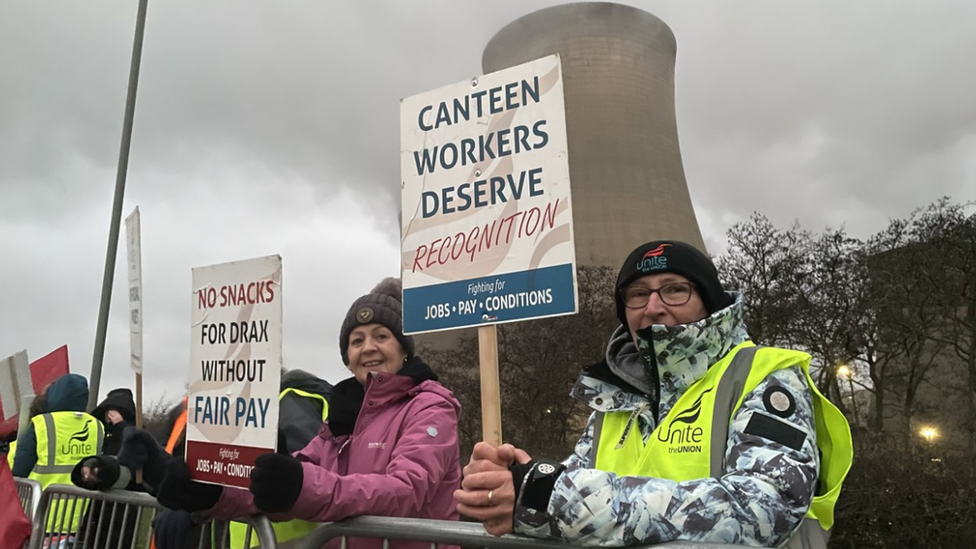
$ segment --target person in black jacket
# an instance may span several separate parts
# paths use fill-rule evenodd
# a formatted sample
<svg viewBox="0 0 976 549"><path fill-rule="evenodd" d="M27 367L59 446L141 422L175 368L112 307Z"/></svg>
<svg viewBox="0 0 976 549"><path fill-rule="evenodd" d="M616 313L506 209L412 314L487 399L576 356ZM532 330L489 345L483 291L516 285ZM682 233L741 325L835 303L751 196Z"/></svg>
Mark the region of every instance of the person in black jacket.
<svg viewBox="0 0 976 549"><path fill-rule="evenodd" d="M101 455L117 457L122 447L123 435L125 428L135 426L135 406L131 390L127 388L118 388L110 391L102 402L92 411L92 415L104 422L106 428L106 432ZM120 547L119 542L122 537L122 547L130 547L136 524L136 513L130 513L127 519L123 521L124 513L118 512L113 520L111 506L104 506L102 501L94 500L89 508L88 516L82 523L86 529L90 528L91 536L98 536L90 547ZM131 478L125 489L132 491L143 491L142 487ZM99 521L103 523L99 529Z"/></svg>
<svg viewBox="0 0 976 549"><path fill-rule="evenodd" d="M110 391L102 402L92 411L92 415L103 421L106 427L106 435L103 445L103 454L117 456L121 448L123 431L126 426L135 425L135 406L131 390L126 388L118 388Z"/></svg>

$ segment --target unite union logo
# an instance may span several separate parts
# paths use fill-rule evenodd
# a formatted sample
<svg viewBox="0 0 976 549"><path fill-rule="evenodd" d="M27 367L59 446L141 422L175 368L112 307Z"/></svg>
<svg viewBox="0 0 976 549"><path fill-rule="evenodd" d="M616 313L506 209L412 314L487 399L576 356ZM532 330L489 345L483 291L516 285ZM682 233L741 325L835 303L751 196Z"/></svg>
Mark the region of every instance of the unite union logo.
<svg viewBox="0 0 976 549"><path fill-rule="evenodd" d="M645 253L637 264L637 269L644 272L655 270L667 268L667 258L663 256L666 248L673 245L665 242L657 247Z"/></svg>
<svg viewBox="0 0 976 549"><path fill-rule="evenodd" d="M80 429L69 437L67 444L61 444L61 452L64 454L79 456L83 456L92 454L94 450L94 446L88 441L89 437L89 429L92 419L88 419Z"/></svg>
<svg viewBox="0 0 976 549"><path fill-rule="evenodd" d="M701 453L704 429L696 424L701 416L704 398L713 389L706 389L687 409L674 413L674 417L668 424L665 432L663 425L656 430L658 441L669 444L668 453ZM684 426L676 426L675 423L684 424Z"/></svg>

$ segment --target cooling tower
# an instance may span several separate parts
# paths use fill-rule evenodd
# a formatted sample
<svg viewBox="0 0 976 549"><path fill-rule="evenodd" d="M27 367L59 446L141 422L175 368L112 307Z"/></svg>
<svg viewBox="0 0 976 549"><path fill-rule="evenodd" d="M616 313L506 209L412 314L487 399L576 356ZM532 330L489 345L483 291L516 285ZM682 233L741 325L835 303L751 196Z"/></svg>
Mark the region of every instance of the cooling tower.
<svg viewBox="0 0 976 549"><path fill-rule="evenodd" d="M616 270L634 247L646 241L668 238L682 240L706 251L687 187L679 147L675 113L674 80L676 41L669 27L654 15L629 6L606 3L575 3L535 11L507 25L492 38L483 53L483 72L489 73L559 52L562 63L577 264L591 266L609 266ZM474 329L417 335L418 349L451 349L462 338L477 336Z"/></svg>
<svg viewBox="0 0 976 549"><path fill-rule="evenodd" d="M616 268L634 247L649 240L665 238L679 239L705 250L685 179L680 153L675 113L674 82L676 40L668 25L653 15L633 7L607 3L576 3L544 9L527 15L507 25L492 38L482 55L485 74L559 52L563 71L577 262L582 265L608 265Z"/></svg>

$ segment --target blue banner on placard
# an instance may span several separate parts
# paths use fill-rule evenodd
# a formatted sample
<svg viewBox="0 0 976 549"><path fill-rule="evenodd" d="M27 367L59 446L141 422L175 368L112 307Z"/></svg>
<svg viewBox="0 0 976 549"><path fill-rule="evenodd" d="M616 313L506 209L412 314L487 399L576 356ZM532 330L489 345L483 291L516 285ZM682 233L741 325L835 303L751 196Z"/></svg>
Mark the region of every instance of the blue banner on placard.
<svg viewBox="0 0 976 549"><path fill-rule="evenodd" d="M403 291L404 333L414 333L482 325L493 323L508 322L571 313L576 310L573 265L566 264L500 275L494 275L409 289Z"/></svg>

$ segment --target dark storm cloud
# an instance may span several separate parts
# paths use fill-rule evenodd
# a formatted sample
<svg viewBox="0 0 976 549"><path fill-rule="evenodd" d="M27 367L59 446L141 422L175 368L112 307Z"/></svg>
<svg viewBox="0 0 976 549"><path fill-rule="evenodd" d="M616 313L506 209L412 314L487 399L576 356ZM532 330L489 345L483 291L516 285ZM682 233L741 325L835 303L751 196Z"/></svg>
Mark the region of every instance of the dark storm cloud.
<svg viewBox="0 0 976 549"><path fill-rule="evenodd" d="M813 230L844 224L861 237L880 229L888 218L902 216L946 193L961 200L973 198L974 180L971 158L976 149L976 103L966 98L976 84L976 72L964 68L976 52L968 29L976 19L976 8L964 2L926 4L865 2L769 3L752 2L711 9L702 18L681 16L673 26L679 37L678 74L678 113L685 164L696 207L714 215L728 213L740 218L754 209L768 214L780 225L797 219ZM724 239L717 233L711 242Z"/></svg>
<svg viewBox="0 0 976 549"><path fill-rule="evenodd" d="M150 2L125 211L142 208L146 308L147 400L180 393L189 354L187 297L191 267L274 253L283 255L285 294L284 365L308 369L335 381L346 375L337 350L338 328L350 302L384 276L396 274L400 99L479 74L482 48L498 29L519 16L556 2L288 2L167 0ZM944 194L973 200L976 176L976 105L973 101L976 7L966 2L761 2L723 3L652 2L634 3L666 20L679 42L676 74L677 116L687 180L710 251L721 252L726 229L756 209L783 226L797 219L812 230L844 224L860 237ZM137 2L91 1L81 2L8 2L0 5L0 251L3 264L0 330L0 356L27 347L34 358L68 342L74 371L87 373L91 357ZM124 246L118 271L102 389L130 384L125 303L119 299Z"/></svg>

